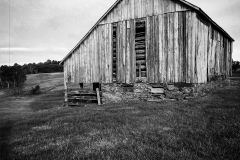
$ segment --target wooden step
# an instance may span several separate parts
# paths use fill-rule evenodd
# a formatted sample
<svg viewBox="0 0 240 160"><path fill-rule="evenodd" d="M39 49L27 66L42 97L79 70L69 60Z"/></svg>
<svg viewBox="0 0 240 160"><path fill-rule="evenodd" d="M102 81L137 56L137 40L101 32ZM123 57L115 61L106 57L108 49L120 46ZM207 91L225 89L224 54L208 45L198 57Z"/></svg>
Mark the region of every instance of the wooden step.
<svg viewBox="0 0 240 160"><path fill-rule="evenodd" d="M89 90L85 91L84 90L81 90L72 92L71 91L67 93L71 95L80 94L87 94L85 95L92 94L97 94L97 92L92 90L93 91ZM102 91L99 92L102 93Z"/></svg>
<svg viewBox="0 0 240 160"><path fill-rule="evenodd" d="M68 96L97 96L97 93L77 93L79 94L75 93L70 93L72 94L68 94Z"/></svg>
<svg viewBox="0 0 240 160"><path fill-rule="evenodd" d="M97 99L97 96L93 97L89 97L83 96L84 97L79 96L81 97L68 97L69 100L77 100L81 99L79 100L84 99L93 100Z"/></svg>
<svg viewBox="0 0 240 160"><path fill-rule="evenodd" d="M73 103L68 103L68 106L73 107L84 107L85 104L79 104L81 103L77 104Z"/></svg>
<svg viewBox="0 0 240 160"><path fill-rule="evenodd" d="M98 103L98 100L96 99L88 99L78 98L76 99L68 99L68 102L75 102L88 103Z"/></svg>

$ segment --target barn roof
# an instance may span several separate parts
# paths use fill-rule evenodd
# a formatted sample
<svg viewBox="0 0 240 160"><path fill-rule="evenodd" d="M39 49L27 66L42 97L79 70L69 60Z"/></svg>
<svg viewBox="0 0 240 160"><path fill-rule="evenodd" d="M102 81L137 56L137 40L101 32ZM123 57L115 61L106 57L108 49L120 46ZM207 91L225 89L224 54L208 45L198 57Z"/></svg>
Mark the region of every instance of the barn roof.
<svg viewBox="0 0 240 160"><path fill-rule="evenodd" d="M87 33L79 42L65 57L61 60L60 65L70 56L77 47L79 47L79 46L88 36L99 24L117 5L121 2L121 0L117 0L107 11L96 23ZM176 0L180 2L181 2L186 5L193 9L199 13L207 19L208 19L211 24L212 22L212 25L216 27L221 31L230 39L233 41L235 40L222 28L207 15L201 8L190 3L184 0Z"/></svg>

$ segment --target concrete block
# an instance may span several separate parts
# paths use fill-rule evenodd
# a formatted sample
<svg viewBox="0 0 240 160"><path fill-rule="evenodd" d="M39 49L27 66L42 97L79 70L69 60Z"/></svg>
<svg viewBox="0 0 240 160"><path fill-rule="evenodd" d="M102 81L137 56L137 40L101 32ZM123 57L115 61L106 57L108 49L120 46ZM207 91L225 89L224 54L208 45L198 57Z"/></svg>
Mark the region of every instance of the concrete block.
<svg viewBox="0 0 240 160"><path fill-rule="evenodd" d="M149 92L156 94L163 94L164 93L164 89L162 88L151 88L151 91Z"/></svg>

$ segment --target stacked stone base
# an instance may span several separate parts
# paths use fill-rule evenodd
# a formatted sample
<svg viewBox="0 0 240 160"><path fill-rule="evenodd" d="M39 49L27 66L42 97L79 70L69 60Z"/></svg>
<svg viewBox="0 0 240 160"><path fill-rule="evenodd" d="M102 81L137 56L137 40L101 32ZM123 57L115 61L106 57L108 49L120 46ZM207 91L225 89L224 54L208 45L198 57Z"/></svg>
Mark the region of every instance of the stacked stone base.
<svg viewBox="0 0 240 160"><path fill-rule="evenodd" d="M102 100L103 104L112 103L135 101L151 101L174 100L188 100L193 99L200 96L206 96L210 91L214 91L217 87L223 87L229 85L229 81L227 80L217 80L219 81L214 81L204 84L185 84L181 83L171 84L149 84L145 83L125 84L102 84Z"/></svg>

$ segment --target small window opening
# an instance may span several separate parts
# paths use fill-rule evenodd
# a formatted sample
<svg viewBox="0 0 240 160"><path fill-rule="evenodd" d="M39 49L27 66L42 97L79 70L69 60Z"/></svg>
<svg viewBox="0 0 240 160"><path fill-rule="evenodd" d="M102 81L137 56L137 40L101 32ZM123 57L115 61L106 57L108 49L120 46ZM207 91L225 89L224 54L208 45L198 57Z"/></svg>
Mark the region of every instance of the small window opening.
<svg viewBox="0 0 240 160"><path fill-rule="evenodd" d="M140 77L139 78L143 77L147 77L146 62L146 28L145 19L142 19L136 22L135 44L136 60L136 77Z"/></svg>
<svg viewBox="0 0 240 160"><path fill-rule="evenodd" d="M113 49L112 47L113 51L113 72L112 70L113 78L113 82L116 82L117 80L117 23L114 23L113 26L113 34L112 38L113 36L112 42L113 40Z"/></svg>
<svg viewBox="0 0 240 160"><path fill-rule="evenodd" d="M95 92L98 87L99 91L101 91L101 84L98 82L94 83L93 84L93 89Z"/></svg>

